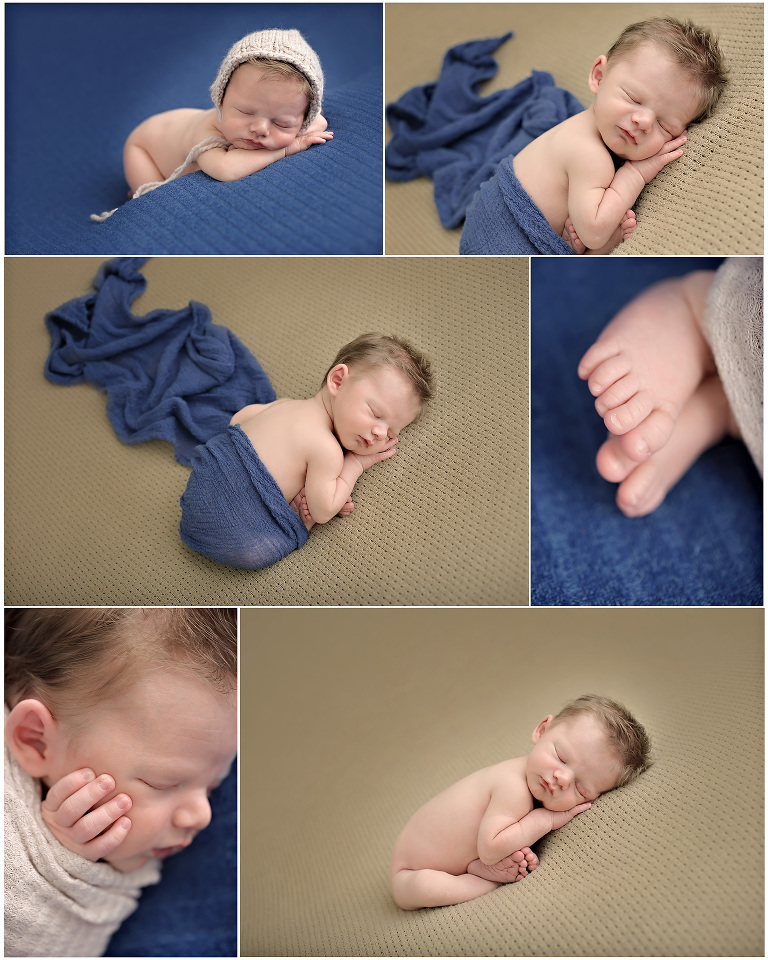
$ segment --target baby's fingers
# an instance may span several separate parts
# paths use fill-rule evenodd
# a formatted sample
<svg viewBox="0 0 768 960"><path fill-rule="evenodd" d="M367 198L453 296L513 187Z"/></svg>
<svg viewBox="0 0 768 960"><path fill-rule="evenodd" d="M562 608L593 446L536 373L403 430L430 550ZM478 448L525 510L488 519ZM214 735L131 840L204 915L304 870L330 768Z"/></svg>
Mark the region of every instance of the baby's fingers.
<svg viewBox="0 0 768 960"><path fill-rule="evenodd" d="M679 136L666 142L665 143L662 149L665 152L671 152L683 146L687 141L687 135L684 133Z"/></svg>
<svg viewBox="0 0 768 960"><path fill-rule="evenodd" d="M56 822L63 826L68 827L74 823L96 803L101 800L115 788L114 780L106 774L96 778L92 770L84 768L62 778L50 788L42 804L42 808L55 816Z"/></svg>
<svg viewBox="0 0 768 960"><path fill-rule="evenodd" d="M95 838L130 810L132 803L131 798L124 794L120 794L107 803L88 813L77 821L71 827L71 836L75 843L86 844Z"/></svg>
<svg viewBox="0 0 768 960"><path fill-rule="evenodd" d="M132 826L131 820L126 816L121 816L110 828L83 845L81 849L82 855L94 862L110 855L121 845L127 836Z"/></svg>

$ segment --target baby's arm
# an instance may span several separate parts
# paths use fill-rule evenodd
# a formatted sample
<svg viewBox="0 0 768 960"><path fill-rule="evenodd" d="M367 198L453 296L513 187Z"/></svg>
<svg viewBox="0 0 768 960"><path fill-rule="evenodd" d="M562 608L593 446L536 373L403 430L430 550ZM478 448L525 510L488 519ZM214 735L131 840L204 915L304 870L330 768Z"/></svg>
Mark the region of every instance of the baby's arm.
<svg viewBox="0 0 768 960"><path fill-rule="evenodd" d="M131 821L125 814L132 806L131 798L124 794L119 794L98 808L93 809L94 805L110 794L115 788L115 781L106 773L97 778L91 769L81 769L64 777L51 787L41 805L42 818L57 840L70 850L93 862L112 854L126 838L131 828Z"/></svg>
<svg viewBox="0 0 768 960"><path fill-rule="evenodd" d="M533 809L519 820L511 822L508 810L501 810L492 797L491 801L479 829L478 840L478 854L483 863L490 865L495 864L517 851L530 846L547 833L563 826L580 813L590 809L591 803L582 803L566 811L558 812L548 810L542 807Z"/></svg>
<svg viewBox="0 0 768 960"><path fill-rule="evenodd" d="M201 154L197 160L199 168L216 180L229 182L241 179L261 170L278 160L305 150L314 144L321 144L334 137L330 131L310 130L298 136L286 147L275 150L250 150L231 147L226 150L222 147L214 147Z"/></svg>
<svg viewBox="0 0 768 960"><path fill-rule="evenodd" d="M396 439L391 441L384 451L370 455L359 455L346 451L341 462L337 450L320 449L309 459L305 484L306 504L313 520L318 523L326 523L342 509L350 497L352 489L364 470L385 459L395 455Z"/></svg>
<svg viewBox="0 0 768 960"><path fill-rule="evenodd" d="M589 151L574 153L573 168L568 170L569 184L568 206L571 220L580 240L590 249L600 248L607 243L643 189L665 165L682 156L681 148L687 138L683 135L667 141L655 156L641 161L627 161L616 171L607 187L595 184L594 157Z"/></svg>

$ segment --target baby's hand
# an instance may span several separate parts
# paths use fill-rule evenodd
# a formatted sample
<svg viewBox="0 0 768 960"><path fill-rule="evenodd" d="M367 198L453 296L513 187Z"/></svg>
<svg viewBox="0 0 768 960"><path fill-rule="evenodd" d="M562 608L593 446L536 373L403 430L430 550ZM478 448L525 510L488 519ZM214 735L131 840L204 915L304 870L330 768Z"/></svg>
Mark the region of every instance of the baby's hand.
<svg viewBox="0 0 768 960"><path fill-rule="evenodd" d="M307 149L312 145L317 144L321 144L333 138L333 132L324 130L322 131L309 131L296 137L286 149L286 155L292 155Z"/></svg>
<svg viewBox="0 0 768 960"><path fill-rule="evenodd" d="M377 463L392 456L396 453L395 445L398 443L397 438L389 441L384 450L378 453L369 455L362 455L349 452L348 455L355 457L363 471Z"/></svg>
<svg viewBox="0 0 768 960"><path fill-rule="evenodd" d="M586 802L577 805L570 809L565 811L549 811L552 821L552 825L550 829L554 830L558 829L569 822L578 814L591 808L591 802Z"/></svg>
<svg viewBox="0 0 768 960"><path fill-rule="evenodd" d="M647 185L665 165L682 156L682 146L687 140L686 131L679 136L665 142L659 151L653 156L641 161L631 161L631 165L639 172Z"/></svg>
<svg viewBox="0 0 768 960"><path fill-rule="evenodd" d="M104 774L96 778L93 771L86 768L65 776L50 788L41 806L42 818L55 837L68 849L94 862L111 854L125 839L131 827L131 821L125 814L132 806L132 799L122 792L95 810L94 805L115 790L115 781L108 775Z"/></svg>

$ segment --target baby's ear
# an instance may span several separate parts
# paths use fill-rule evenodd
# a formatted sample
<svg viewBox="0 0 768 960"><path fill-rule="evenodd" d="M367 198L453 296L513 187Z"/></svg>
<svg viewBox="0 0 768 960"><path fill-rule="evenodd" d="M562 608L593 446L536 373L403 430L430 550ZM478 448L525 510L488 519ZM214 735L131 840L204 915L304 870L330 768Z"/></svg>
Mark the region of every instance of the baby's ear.
<svg viewBox="0 0 768 960"><path fill-rule="evenodd" d="M39 778L47 774L51 764L54 742L57 738L58 726L50 711L41 701L34 699L27 699L20 702L11 710L5 725L5 739L12 754L23 769L31 776Z"/></svg>
<svg viewBox="0 0 768 960"><path fill-rule="evenodd" d="M592 95L596 94L599 86L602 82L605 76L607 64L607 57L601 54L594 62L590 71L589 78L589 88Z"/></svg>
<svg viewBox="0 0 768 960"><path fill-rule="evenodd" d="M333 397L337 394L342 382L349 373L349 369L346 364L338 364L329 371L326 381L329 391Z"/></svg>
<svg viewBox="0 0 768 960"><path fill-rule="evenodd" d="M533 732L532 737L532 743L537 743L553 719L553 715L547 715L537 726Z"/></svg>

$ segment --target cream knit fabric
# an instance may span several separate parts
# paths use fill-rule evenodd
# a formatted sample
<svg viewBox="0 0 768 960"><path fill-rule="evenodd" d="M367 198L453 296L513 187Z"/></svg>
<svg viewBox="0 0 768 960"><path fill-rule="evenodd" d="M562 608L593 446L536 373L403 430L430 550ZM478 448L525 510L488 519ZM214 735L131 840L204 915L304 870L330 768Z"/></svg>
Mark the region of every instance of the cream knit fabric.
<svg viewBox="0 0 768 960"><path fill-rule="evenodd" d="M222 62L217 76L210 89L213 102L218 110L221 105L227 85L235 68L254 58L272 59L291 64L305 76L310 84L313 94L302 129L306 129L321 111L324 82L323 74L319 58L298 30L285 30L269 29L249 34L233 45Z"/></svg>
<svg viewBox="0 0 768 960"><path fill-rule="evenodd" d="M29 776L16 761L5 744L4 840L5 855L5 957L91 957L102 956L110 938L125 918L135 910L142 887L160 881L160 862L153 860L137 871L122 874L106 863L93 863L70 851L58 842L43 822L40 814L41 792L40 781Z"/></svg>
<svg viewBox="0 0 768 960"><path fill-rule="evenodd" d="M704 332L712 350L719 375L744 441L761 475L763 469L763 258L736 258L728 259L718 270L709 292L703 323Z"/></svg>

